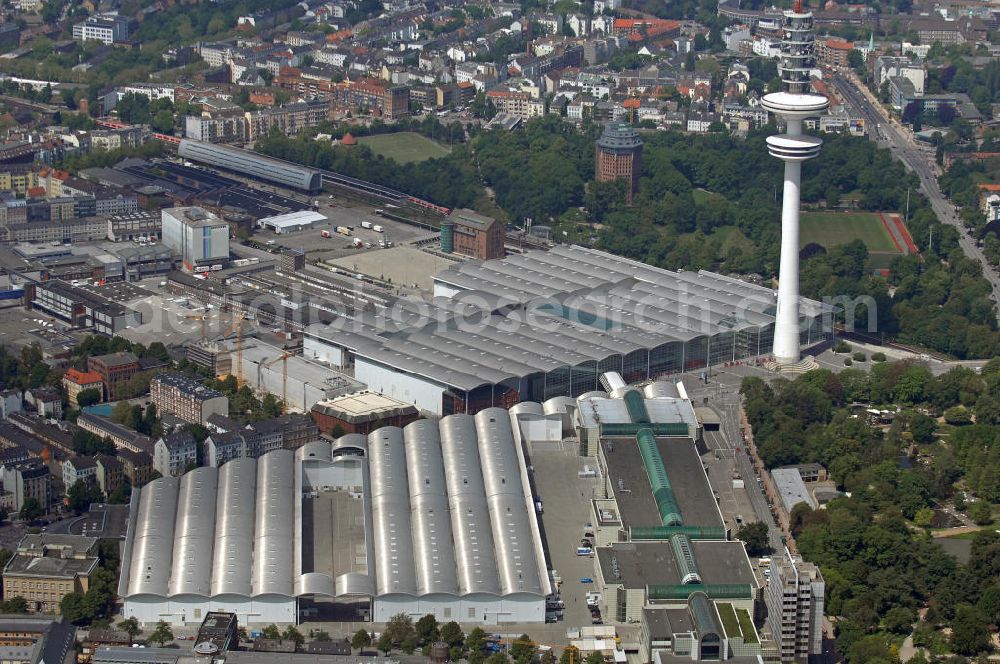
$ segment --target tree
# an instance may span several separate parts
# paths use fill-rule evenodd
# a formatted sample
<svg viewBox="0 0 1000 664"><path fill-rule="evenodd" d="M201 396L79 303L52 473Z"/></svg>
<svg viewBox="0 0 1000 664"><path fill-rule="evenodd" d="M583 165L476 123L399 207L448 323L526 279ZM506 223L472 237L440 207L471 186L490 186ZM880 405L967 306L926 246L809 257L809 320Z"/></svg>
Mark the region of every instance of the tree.
<svg viewBox="0 0 1000 664"><path fill-rule="evenodd" d="M329 633L324 630L318 630L313 635L316 641L324 642L328 642L332 640Z"/></svg>
<svg viewBox="0 0 1000 664"><path fill-rule="evenodd" d="M913 624L916 619L916 614L912 609L905 607L899 606L893 608L888 611L883 619L883 624L886 630L895 634L906 635L912 631Z"/></svg>
<svg viewBox="0 0 1000 664"><path fill-rule="evenodd" d="M362 651L372 643L372 638L370 633L364 629L360 629L352 636L351 643L352 648Z"/></svg>
<svg viewBox="0 0 1000 664"><path fill-rule="evenodd" d="M409 633L403 640L401 644L401 649L406 655L411 655L416 651L419 646L419 642L416 633ZM427 647L429 650L429 644Z"/></svg>
<svg viewBox="0 0 1000 664"><path fill-rule="evenodd" d="M381 634L377 642L376 647L380 651L386 656L390 655L393 645L393 641L387 630L381 633Z"/></svg>
<svg viewBox="0 0 1000 664"><path fill-rule="evenodd" d="M21 520L29 523L37 519L43 515L45 511L36 499L32 497L27 497L23 503L19 515Z"/></svg>
<svg viewBox="0 0 1000 664"><path fill-rule="evenodd" d="M272 623L261 630L262 634L264 638L274 640L278 640L282 637L279 629L276 625Z"/></svg>
<svg viewBox="0 0 1000 664"><path fill-rule="evenodd" d="M935 511L929 507L923 507L917 510L913 520L915 525L926 528L931 527Z"/></svg>
<svg viewBox="0 0 1000 664"><path fill-rule="evenodd" d="M596 651L589 653L585 660L586 664L604 664L604 658L603 654L599 651Z"/></svg>
<svg viewBox="0 0 1000 664"><path fill-rule="evenodd" d="M394 645L401 644L408 634L414 631L412 619L406 614L400 613L391 617L386 626L384 633L388 635Z"/></svg>
<svg viewBox="0 0 1000 664"><path fill-rule="evenodd" d="M752 523L746 523L741 526L737 533L737 538L743 541L746 546L748 553L752 556L763 556L768 554L771 550L769 542L769 533L767 525L762 522L756 522Z"/></svg>
<svg viewBox="0 0 1000 664"><path fill-rule="evenodd" d="M88 510L91 503L101 502L103 499L100 489L96 485L84 480L77 480L67 492L68 506L78 515Z"/></svg>
<svg viewBox="0 0 1000 664"><path fill-rule="evenodd" d="M558 661L555 655L553 650L551 648L544 651L540 658L540 664L554 664Z"/></svg>
<svg viewBox="0 0 1000 664"><path fill-rule="evenodd" d="M282 634L282 639L295 642L297 648L302 646L305 640L304 636L292 625L288 625Z"/></svg>
<svg viewBox="0 0 1000 664"><path fill-rule="evenodd" d="M134 641L136 636L142 633L142 630L139 623L135 617L131 617L121 621L116 625L129 636L130 642Z"/></svg>
<svg viewBox="0 0 1000 664"><path fill-rule="evenodd" d="M98 403L101 401L102 397L101 391L95 388L87 388L79 392L76 397L77 404L82 408L84 408Z"/></svg>
<svg viewBox="0 0 1000 664"><path fill-rule="evenodd" d="M84 602L84 597L83 593L73 592L64 596L60 603L60 613L71 623L77 625L82 625L89 621L93 616L88 612Z"/></svg>
<svg viewBox="0 0 1000 664"><path fill-rule="evenodd" d="M968 509L968 516L978 525L989 525L992 521L992 509L989 503L983 500L978 500L970 505Z"/></svg>
<svg viewBox="0 0 1000 664"><path fill-rule="evenodd" d="M0 612L7 614L24 614L28 612L28 608L26 599L20 596L16 596L7 601L0 602Z"/></svg>
<svg viewBox="0 0 1000 664"><path fill-rule="evenodd" d="M510 651L511 656L517 664L528 664L533 659L536 652L536 646L527 634L523 634L514 641L511 646Z"/></svg>
<svg viewBox="0 0 1000 664"><path fill-rule="evenodd" d="M962 406L955 406L946 410L943 415L945 421L949 424L957 426L965 425L971 423L971 417L969 411Z"/></svg>
<svg viewBox="0 0 1000 664"><path fill-rule="evenodd" d="M425 644L432 643L438 640L440 635L438 623L433 614L426 614L417 621L414 627L416 636L420 644Z"/></svg>
<svg viewBox="0 0 1000 664"><path fill-rule="evenodd" d="M174 635L169 624L162 620L157 623L155 630L149 635L149 641L159 644L162 648L163 644L174 639Z"/></svg>
<svg viewBox="0 0 1000 664"><path fill-rule="evenodd" d="M463 631L457 622L451 621L442 626L440 630L440 638L451 647L459 646L462 644L464 637Z"/></svg>
<svg viewBox="0 0 1000 664"><path fill-rule="evenodd" d="M994 584L984 590L977 603L977 607L990 622L995 625L1000 624L1000 584Z"/></svg>
<svg viewBox="0 0 1000 664"><path fill-rule="evenodd" d="M492 654L485 660L487 664L510 664L510 659L505 653L501 652L497 652Z"/></svg>
<svg viewBox="0 0 1000 664"><path fill-rule="evenodd" d="M130 426L132 419L132 404L127 401L118 401L112 409L110 418L114 421L125 426Z"/></svg>
<svg viewBox="0 0 1000 664"><path fill-rule="evenodd" d="M977 608L967 605L958 605L955 610L955 616L952 622L952 632L949 643L953 651L959 654L970 656L988 650L991 646L991 638L986 618Z"/></svg>
<svg viewBox="0 0 1000 664"><path fill-rule="evenodd" d="M479 627L474 627L468 634L465 640L465 644L470 654L475 653L481 655L485 649L487 641L485 631Z"/></svg>

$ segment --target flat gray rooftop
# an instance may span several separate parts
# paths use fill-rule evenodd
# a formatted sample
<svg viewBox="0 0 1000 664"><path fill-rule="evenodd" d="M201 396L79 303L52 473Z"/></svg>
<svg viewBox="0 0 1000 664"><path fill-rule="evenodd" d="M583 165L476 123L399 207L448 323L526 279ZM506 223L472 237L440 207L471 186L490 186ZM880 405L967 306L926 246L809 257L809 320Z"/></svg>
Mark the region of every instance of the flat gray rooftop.
<svg viewBox="0 0 1000 664"><path fill-rule="evenodd" d="M672 272L584 247L561 245L549 251L532 251L498 260L461 262L438 273L434 280L436 296L432 302L400 299L383 313L358 315L355 319L309 333L355 352L359 357L463 390L601 361L620 362L626 353L657 350L656 373L703 365L704 346L709 339L718 347L713 362L735 358L735 332L746 331L744 342L749 353L767 352L768 329L773 328L776 296L773 290L709 272ZM803 298L800 311L805 318L818 318L830 307Z"/></svg>
<svg viewBox="0 0 1000 664"><path fill-rule="evenodd" d="M303 518L304 522L302 547L303 573L317 572L329 575L334 578L345 573L369 573L364 526L364 508L361 496L353 496L345 491L328 491L319 493L316 498L306 498L303 502Z"/></svg>
<svg viewBox="0 0 1000 664"><path fill-rule="evenodd" d="M669 540L664 542L616 543L609 547L601 547L596 550L598 561L607 583L620 583L627 588L644 588L648 585L677 585L682 583L682 576ZM692 541L692 548L699 573L704 584L748 584L755 587L754 576L741 541ZM620 578L612 577L612 559L616 559Z"/></svg>
<svg viewBox="0 0 1000 664"><path fill-rule="evenodd" d="M616 437L601 440L601 452L606 460L609 481L617 501L623 527L653 527L663 525L640 452L634 437ZM695 445L689 438L661 438L657 438L657 445L685 525L706 527L723 525L713 493L708 481ZM619 490L619 479L625 490Z"/></svg>

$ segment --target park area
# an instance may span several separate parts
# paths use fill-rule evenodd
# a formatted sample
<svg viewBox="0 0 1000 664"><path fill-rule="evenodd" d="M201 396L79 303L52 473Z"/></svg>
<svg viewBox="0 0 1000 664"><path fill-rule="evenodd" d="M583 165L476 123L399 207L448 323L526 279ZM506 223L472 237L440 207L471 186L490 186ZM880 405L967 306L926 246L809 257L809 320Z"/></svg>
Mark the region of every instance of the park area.
<svg viewBox="0 0 1000 664"><path fill-rule="evenodd" d="M367 147L374 153L401 164L405 164L423 161L428 159L442 157L449 154L450 150L446 147L417 133L411 132L400 132L359 137L358 142Z"/></svg>
<svg viewBox="0 0 1000 664"><path fill-rule="evenodd" d="M861 212L802 212L800 222L800 247L803 248L810 244L817 244L827 249L859 239L863 242L869 251L871 267L876 270L888 268L893 258L898 255L918 252L904 224L898 215L887 213Z"/></svg>

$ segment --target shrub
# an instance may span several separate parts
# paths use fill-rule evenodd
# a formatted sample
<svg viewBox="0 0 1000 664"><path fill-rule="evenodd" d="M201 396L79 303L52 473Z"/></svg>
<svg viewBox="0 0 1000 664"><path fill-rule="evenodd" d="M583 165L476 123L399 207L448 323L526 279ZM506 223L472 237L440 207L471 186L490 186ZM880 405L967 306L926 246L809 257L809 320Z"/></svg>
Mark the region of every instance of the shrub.
<svg viewBox="0 0 1000 664"><path fill-rule="evenodd" d="M866 361L867 357L865 353L860 351L856 351L858 352L854 352L852 356L854 361L858 362L862 362Z"/></svg>

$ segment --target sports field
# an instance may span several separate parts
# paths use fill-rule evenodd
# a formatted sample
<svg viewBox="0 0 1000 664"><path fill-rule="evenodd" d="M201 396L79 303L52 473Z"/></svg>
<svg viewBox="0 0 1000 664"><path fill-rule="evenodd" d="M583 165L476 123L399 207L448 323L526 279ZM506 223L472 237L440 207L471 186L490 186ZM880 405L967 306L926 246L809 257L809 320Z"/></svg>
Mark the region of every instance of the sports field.
<svg viewBox="0 0 1000 664"><path fill-rule="evenodd" d="M403 164L417 162L446 155L451 151L440 144L414 132L401 132L396 133L359 137L358 141L369 148L376 154Z"/></svg>
<svg viewBox="0 0 1000 664"><path fill-rule="evenodd" d="M851 212L802 212L800 219L800 248L812 243L816 243L828 249L858 239L862 240L871 253L902 253L892 239L879 213Z"/></svg>

